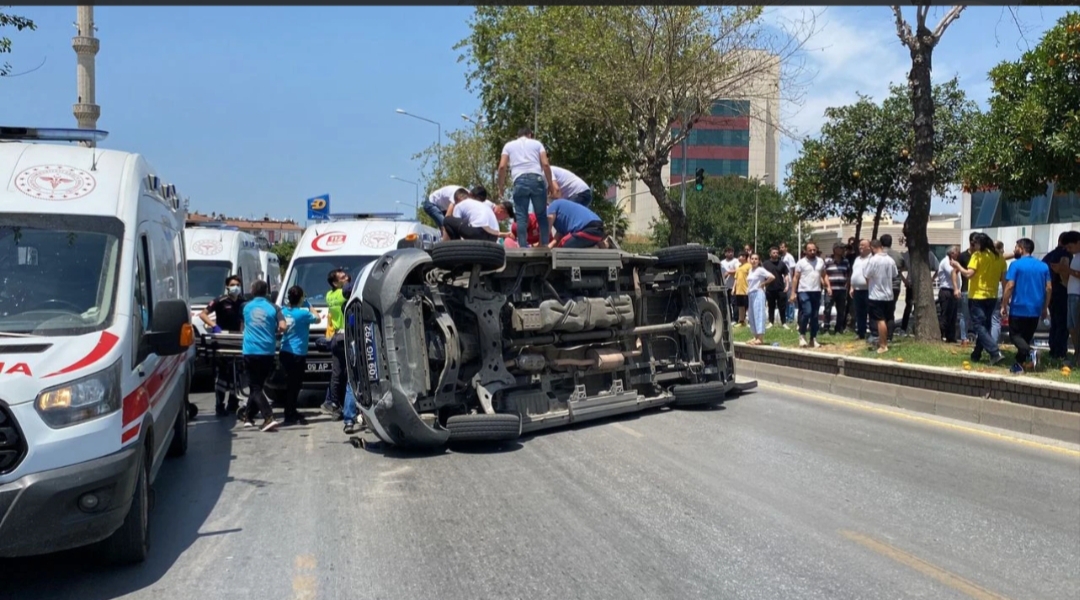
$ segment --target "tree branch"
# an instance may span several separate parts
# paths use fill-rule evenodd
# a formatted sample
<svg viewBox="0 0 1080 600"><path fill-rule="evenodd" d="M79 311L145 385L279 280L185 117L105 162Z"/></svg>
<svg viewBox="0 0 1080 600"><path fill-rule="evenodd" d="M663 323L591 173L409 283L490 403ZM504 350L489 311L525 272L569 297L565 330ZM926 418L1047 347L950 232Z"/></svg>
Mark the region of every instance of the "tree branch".
<svg viewBox="0 0 1080 600"><path fill-rule="evenodd" d="M906 46L911 47L914 40L911 28L902 15L901 8L899 5L893 5L890 7L892 10L894 15L898 38Z"/></svg>
<svg viewBox="0 0 1080 600"><path fill-rule="evenodd" d="M958 19L961 13L966 7L966 5L956 5L951 8L938 24L932 35L935 45L942 36L951 23Z"/></svg>

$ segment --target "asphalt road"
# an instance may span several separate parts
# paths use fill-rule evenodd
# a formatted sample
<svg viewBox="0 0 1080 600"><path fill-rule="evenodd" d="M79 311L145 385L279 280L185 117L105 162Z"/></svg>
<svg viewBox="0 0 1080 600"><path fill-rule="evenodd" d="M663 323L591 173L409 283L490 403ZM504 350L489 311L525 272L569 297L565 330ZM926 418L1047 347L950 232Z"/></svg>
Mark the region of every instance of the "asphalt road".
<svg viewBox="0 0 1080 600"><path fill-rule="evenodd" d="M233 428L233 420L202 416L192 424L190 453L162 469L154 511L152 556L143 566L105 571L82 552L0 562L0 598L297 599L530 599L723 598L728 599L1073 598L1080 587L1080 452L1079 448L888 409L763 387L716 410L655 412L537 435L497 451L469 450L419 457L351 447L338 424L319 416L307 427L268 433ZM204 416L213 402L204 394L197 398Z"/></svg>

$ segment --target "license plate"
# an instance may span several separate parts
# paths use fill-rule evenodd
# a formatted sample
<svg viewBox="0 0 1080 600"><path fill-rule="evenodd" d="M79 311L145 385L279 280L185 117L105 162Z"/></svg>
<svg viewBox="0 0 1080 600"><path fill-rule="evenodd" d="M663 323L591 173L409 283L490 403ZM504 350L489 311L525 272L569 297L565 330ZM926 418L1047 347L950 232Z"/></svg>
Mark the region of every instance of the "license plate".
<svg viewBox="0 0 1080 600"><path fill-rule="evenodd" d="M306 372L324 372L330 370L330 362L310 362L306 364Z"/></svg>
<svg viewBox="0 0 1080 600"><path fill-rule="evenodd" d="M363 329L364 360L369 382L379 382L378 353L375 324L371 322L363 322Z"/></svg>

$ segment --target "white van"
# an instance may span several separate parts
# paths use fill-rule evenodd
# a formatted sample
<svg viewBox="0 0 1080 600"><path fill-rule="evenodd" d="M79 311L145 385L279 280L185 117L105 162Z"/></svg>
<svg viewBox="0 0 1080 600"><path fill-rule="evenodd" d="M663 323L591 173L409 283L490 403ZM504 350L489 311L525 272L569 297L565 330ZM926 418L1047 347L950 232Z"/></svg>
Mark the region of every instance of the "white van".
<svg viewBox="0 0 1080 600"><path fill-rule="evenodd" d="M183 456L187 447L187 409L194 335L189 322L186 265L182 234L186 210L172 185L164 185L154 169L138 154L35 141L98 141L108 134L102 131L0 127L0 172L6 184L0 191L0 557L40 554L101 542L98 554L120 563L140 562L147 556L150 489L166 456Z"/></svg>
<svg viewBox="0 0 1080 600"><path fill-rule="evenodd" d="M261 277L260 278L268 283L269 287L269 297L273 298L277 296L281 286L282 276L279 257L272 251L268 240L264 237L259 237L257 240L259 250Z"/></svg>
<svg viewBox="0 0 1080 600"><path fill-rule="evenodd" d="M241 276L243 293L248 295L252 283L262 277L263 270L257 240L252 234L239 230L236 226L214 223L189 224L184 230L188 261L188 283L192 313L191 321L199 335L205 333L205 325L198 316L210 301L224 294L226 278L231 275ZM215 315L211 314L212 322Z"/></svg>
<svg viewBox="0 0 1080 600"><path fill-rule="evenodd" d="M309 301L322 318L320 323L311 326L311 336L304 389L325 390L329 385L331 369L330 354L315 346L315 340L324 338L328 322L326 296L329 291L328 274L337 267L343 269L355 279L366 265L388 251L403 246L429 247L440 239L441 235L438 229L427 226L414 219L405 219L401 213L360 213L356 214L333 214L329 221L310 226L304 232L293 254L277 299L279 305L286 304L287 290L296 285L302 286Z"/></svg>

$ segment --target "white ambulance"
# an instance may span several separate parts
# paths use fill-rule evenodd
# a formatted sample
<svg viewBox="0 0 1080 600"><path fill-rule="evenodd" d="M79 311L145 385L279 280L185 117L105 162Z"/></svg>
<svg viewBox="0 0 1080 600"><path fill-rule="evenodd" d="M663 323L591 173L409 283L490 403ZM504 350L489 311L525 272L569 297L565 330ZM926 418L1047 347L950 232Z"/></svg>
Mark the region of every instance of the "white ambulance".
<svg viewBox="0 0 1080 600"><path fill-rule="evenodd" d="M263 269L257 239L251 234L240 230L235 226L212 222L201 222L197 224L189 223L184 232L188 261L188 285L192 312L191 321L199 335L205 333L205 325L198 316L210 301L225 293L225 279L231 275L241 276L243 294L249 294L251 284L262 277ZM214 314L209 316L214 322Z"/></svg>
<svg viewBox="0 0 1080 600"><path fill-rule="evenodd" d="M187 447L187 409L194 335L189 320L183 229L186 210L172 185L164 184L153 168L138 154L42 141L99 141L108 134L102 131L0 127L0 169L6 185L0 190L0 557L40 554L101 542L97 554L119 563L140 562L147 556L150 489L166 456L183 456Z"/></svg>
<svg viewBox="0 0 1080 600"><path fill-rule="evenodd" d="M324 338L328 322L326 296L329 291L328 274L335 269L342 268L354 278L358 277L364 266L390 250L407 245L429 247L441 238L440 231L413 219L405 219L401 213L351 213L331 215L328 221L307 227L293 254L277 299L278 305L286 305L287 290L298 284L304 291L310 303L322 317L321 323L311 326L312 343L309 348L304 389L325 390L330 383L331 359L329 352L316 346L314 341Z"/></svg>
<svg viewBox="0 0 1080 600"><path fill-rule="evenodd" d="M270 292L269 297L273 298L277 296L281 286L282 276L279 257L271 250L271 246L268 240L264 237L259 236L257 240L259 251L261 276L260 278L268 283Z"/></svg>

